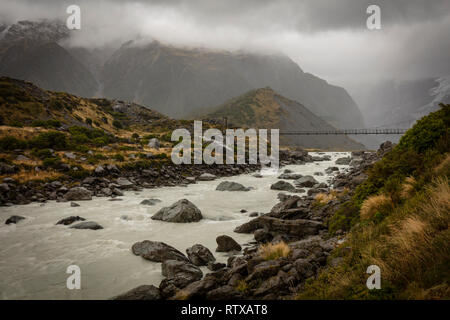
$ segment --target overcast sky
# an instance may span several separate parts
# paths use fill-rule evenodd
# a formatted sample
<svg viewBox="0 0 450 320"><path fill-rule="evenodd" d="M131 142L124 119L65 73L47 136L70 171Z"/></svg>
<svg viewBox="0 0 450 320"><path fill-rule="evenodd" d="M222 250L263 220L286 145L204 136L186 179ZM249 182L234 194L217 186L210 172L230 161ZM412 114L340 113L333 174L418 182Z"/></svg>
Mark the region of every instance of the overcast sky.
<svg viewBox="0 0 450 320"><path fill-rule="evenodd" d="M23 19L55 18L66 19L65 9L70 3L81 6L82 30L74 32L73 43L77 45L96 46L111 42L118 44L139 35L143 38L154 38L171 44L234 50L240 49L265 52L282 51L297 62L304 71L320 76L331 83L341 85L353 91L357 90L358 86L376 79L392 78L399 79L410 79L450 74L450 0L307 0L282 0L278 1L258 0L239 1L235 0L179 0L129 1L107 0L93 1L73 0L69 1L49 0L0 0L0 21L8 23ZM382 30L369 31L366 27L367 10L369 3L381 6Z"/></svg>

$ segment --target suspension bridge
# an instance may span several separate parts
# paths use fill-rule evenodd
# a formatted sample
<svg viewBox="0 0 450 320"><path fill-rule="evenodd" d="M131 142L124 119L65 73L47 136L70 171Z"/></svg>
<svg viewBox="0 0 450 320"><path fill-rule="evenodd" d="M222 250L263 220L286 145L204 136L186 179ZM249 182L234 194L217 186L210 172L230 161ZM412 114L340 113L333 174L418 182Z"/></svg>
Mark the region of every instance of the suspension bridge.
<svg viewBox="0 0 450 320"><path fill-rule="evenodd" d="M380 134L387 135L401 135L405 133L408 129L398 128L370 128L366 129L359 129L325 130L320 130L314 131L315 130L282 131L279 132L280 135L382 135Z"/></svg>

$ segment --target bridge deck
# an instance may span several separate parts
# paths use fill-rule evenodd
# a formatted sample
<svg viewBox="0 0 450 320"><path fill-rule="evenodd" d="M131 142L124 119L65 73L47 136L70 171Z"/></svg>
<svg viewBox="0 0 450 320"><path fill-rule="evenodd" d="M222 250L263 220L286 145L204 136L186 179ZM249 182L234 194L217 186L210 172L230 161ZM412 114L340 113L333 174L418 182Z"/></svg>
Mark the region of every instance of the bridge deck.
<svg viewBox="0 0 450 320"><path fill-rule="evenodd" d="M373 134L389 134L400 135L405 133L409 129L400 129L394 128L396 129L346 129L340 130L306 131L280 131L279 135L357 135L366 134L364 135Z"/></svg>

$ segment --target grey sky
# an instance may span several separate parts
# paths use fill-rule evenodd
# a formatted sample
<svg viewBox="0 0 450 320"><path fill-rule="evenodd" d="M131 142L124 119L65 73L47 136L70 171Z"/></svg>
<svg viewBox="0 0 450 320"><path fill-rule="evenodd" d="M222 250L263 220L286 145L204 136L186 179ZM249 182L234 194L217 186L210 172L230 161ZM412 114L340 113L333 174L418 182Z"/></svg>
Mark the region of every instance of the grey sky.
<svg viewBox="0 0 450 320"><path fill-rule="evenodd" d="M359 85L383 78L409 79L450 74L449 54L450 50L450 0L338 0L279 1L257 0L240 1L234 0L221 1L209 0L176 0L134 1L102 0L98 1L0 0L0 20L9 23L22 19L55 18L66 19L65 8L70 4L78 4L82 11L82 30L74 32L73 45L96 46L108 43L119 44L138 35L143 39L154 38L177 45L197 46L231 50L245 50L269 52L283 52L299 63L301 69L322 77L332 83L342 85L354 91ZM383 28L378 31L366 30L366 9L369 4L378 4L381 8Z"/></svg>

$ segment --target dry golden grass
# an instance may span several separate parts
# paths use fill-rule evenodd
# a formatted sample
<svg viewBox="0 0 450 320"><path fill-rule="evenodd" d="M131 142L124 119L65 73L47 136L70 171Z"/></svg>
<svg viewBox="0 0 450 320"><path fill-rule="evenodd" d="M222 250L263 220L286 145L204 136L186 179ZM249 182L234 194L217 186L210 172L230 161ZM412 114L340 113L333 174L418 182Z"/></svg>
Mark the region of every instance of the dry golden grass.
<svg viewBox="0 0 450 320"><path fill-rule="evenodd" d="M30 171L26 171L23 169L17 173L10 175L4 175L0 176L0 180L4 178L8 177L12 178L21 183L25 183L32 180L48 180L46 179L52 180L57 179L62 176L62 174L54 171L36 171L34 170Z"/></svg>
<svg viewBox="0 0 450 320"><path fill-rule="evenodd" d="M434 168L434 173L436 173L438 175L445 175L446 171L450 171L450 153L447 153L444 159L439 165Z"/></svg>
<svg viewBox="0 0 450 320"><path fill-rule="evenodd" d="M407 177L402 185L400 193L401 198L406 199L410 198L414 193L414 187L415 189L416 179L415 181L414 177Z"/></svg>
<svg viewBox="0 0 450 320"><path fill-rule="evenodd" d="M336 195L331 192L329 193L320 193L315 196L314 199L317 204L324 205L335 199L336 199Z"/></svg>
<svg viewBox="0 0 450 320"><path fill-rule="evenodd" d="M265 260L275 260L282 257L287 257L291 251L290 247L284 242L282 241L275 244L269 243L260 246L258 250L260 256Z"/></svg>
<svg viewBox="0 0 450 320"><path fill-rule="evenodd" d="M409 212L410 208L403 210L407 210L405 218L395 221L388 226L389 233L376 241L369 242L362 254L363 258L379 266L383 273L383 278L391 282L408 284L410 286L405 293L405 298L419 299L424 298L431 298L443 294L448 296L449 290L448 284L443 286L425 289L423 285L438 275L442 276L441 267L450 263L450 248L448 244L450 240L449 226L450 222L450 187L447 178L441 178L434 181L433 186L428 188L427 199L413 208L413 212Z"/></svg>
<svg viewBox="0 0 450 320"><path fill-rule="evenodd" d="M377 211L379 211L382 207L391 203L391 199L382 193L381 195L375 195L371 196L364 201L361 207L360 213L360 217L363 219L371 219Z"/></svg>

